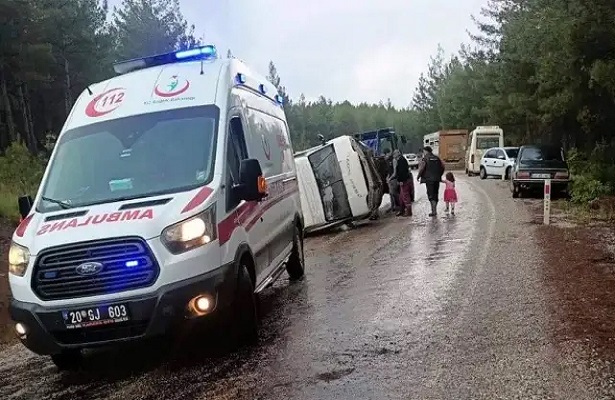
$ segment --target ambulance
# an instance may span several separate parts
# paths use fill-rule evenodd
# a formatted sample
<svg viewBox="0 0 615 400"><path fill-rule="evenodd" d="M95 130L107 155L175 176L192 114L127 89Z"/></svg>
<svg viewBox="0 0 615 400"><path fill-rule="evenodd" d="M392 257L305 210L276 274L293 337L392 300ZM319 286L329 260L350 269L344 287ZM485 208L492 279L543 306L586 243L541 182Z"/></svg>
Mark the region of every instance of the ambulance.
<svg viewBox="0 0 615 400"><path fill-rule="evenodd" d="M12 238L9 254L9 280L13 298L9 307L16 333L25 346L37 354L48 355L61 370L77 367L83 360L83 349L114 344L169 334L184 324L220 318L224 331L242 343L258 339L257 294L272 284L285 270L293 281L304 276L303 239L303 219L292 147L282 99L274 86L237 59L218 59L215 46L207 46L121 62L114 66L118 76L88 87L78 98L63 127L35 198L24 196L18 200L22 220Z"/></svg>

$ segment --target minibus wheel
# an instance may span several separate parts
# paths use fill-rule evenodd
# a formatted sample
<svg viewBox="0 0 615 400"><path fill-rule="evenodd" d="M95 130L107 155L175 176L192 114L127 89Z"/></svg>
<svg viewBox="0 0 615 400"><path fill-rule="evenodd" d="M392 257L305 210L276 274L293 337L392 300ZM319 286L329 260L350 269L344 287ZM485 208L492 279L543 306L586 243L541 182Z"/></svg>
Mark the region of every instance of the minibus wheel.
<svg viewBox="0 0 615 400"><path fill-rule="evenodd" d="M290 256L287 262L286 267L290 280L297 280L301 279L304 275L304 259L303 236L302 231L296 224L294 228L293 243L293 248Z"/></svg>

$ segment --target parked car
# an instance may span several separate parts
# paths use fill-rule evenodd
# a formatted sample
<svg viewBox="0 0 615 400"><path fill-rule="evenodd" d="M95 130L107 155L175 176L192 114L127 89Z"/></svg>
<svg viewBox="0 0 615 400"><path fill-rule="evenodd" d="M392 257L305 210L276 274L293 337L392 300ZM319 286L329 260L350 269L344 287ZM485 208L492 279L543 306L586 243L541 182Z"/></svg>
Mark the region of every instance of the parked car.
<svg viewBox="0 0 615 400"><path fill-rule="evenodd" d="M510 174L519 150L519 147L495 147L487 150L481 159L479 174L481 179L485 179L490 176L496 176L501 178L504 174L505 179L509 179Z"/></svg>
<svg viewBox="0 0 615 400"><path fill-rule="evenodd" d="M563 148L547 145L526 145L520 147L517 159L510 175L510 187L513 198L522 197L525 192L532 189L542 188L546 179L550 179L552 186L552 194L561 193L568 197L570 179L569 168L564 156Z"/></svg>
<svg viewBox="0 0 615 400"><path fill-rule="evenodd" d="M411 153L407 153L409 154L404 154L404 156L408 162L410 169L418 169L420 160L417 154Z"/></svg>

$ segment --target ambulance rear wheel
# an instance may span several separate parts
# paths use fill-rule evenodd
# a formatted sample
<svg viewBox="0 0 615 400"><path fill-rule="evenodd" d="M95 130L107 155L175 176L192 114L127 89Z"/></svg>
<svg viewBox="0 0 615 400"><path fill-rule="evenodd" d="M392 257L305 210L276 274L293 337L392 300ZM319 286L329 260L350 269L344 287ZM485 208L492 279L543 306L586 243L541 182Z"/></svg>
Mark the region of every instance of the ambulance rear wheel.
<svg viewBox="0 0 615 400"><path fill-rule="evenodd" d="M286 267L290 280L295 281L301 279L304 275L304 258L303 237L303 233L299 226L295 225L294 229L293 242L293 247L292 252L287 262Z"/></svg>

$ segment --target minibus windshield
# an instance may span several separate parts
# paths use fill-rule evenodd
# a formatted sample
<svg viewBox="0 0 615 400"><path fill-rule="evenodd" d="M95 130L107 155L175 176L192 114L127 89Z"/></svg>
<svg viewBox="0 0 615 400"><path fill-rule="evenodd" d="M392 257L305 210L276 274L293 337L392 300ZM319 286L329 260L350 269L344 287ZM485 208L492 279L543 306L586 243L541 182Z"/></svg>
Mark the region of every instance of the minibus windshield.
<svg viewBox="0 0 615 400"><path fill-rule="evenodd" d="M207 184L212 180L219 109L214 106L206 106L170 110L133 116L74 128L61 135L43 187L41 200L36 209L40 212L45 212L172 193L188 190Z"/></svg>
<svg viewBox="0 0 615 400"><path fill-rule="evenodd" d="M477 138L476 144L476 148L480 150L485 150L493 147L497 147L500 146L500 137L498 136L484 136L478 135Z"/></svg>

